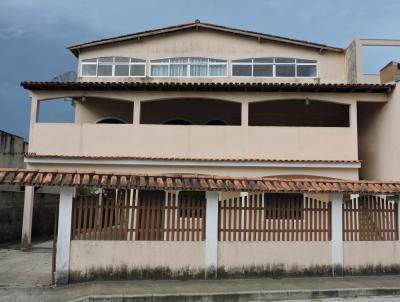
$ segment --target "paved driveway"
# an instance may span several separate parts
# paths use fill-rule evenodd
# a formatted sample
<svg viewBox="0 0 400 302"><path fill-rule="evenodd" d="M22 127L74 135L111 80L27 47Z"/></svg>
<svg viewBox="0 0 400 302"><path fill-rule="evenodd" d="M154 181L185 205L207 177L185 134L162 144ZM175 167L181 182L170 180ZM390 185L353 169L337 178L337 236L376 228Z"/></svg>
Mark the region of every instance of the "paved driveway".
<svg viewBox="0 0 400 302"><path fill-rule="evenodd" d="M21 251L15 247L1 248L0 251L0 287L27 287L49 285L51 284L51 249L48 242L44 242L34 246L33 250L25 251Z"/></svg>

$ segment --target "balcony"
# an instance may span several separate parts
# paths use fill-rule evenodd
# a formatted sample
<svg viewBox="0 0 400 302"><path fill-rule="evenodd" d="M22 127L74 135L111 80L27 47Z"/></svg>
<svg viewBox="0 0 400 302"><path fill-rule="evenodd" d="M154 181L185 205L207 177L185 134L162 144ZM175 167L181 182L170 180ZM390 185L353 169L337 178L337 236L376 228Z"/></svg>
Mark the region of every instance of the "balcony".
<svg viewBox="0 0 400 302"><path fill-rule="evenodd" d="M34 123L32 127L29 151L40 154L86 156L131 156L195 158L247 158L310 159L353 160L357 159L357 138L356 131L350 127L282 127L246 126L158 125L128 124L102 124L44 123Z"/></svg>

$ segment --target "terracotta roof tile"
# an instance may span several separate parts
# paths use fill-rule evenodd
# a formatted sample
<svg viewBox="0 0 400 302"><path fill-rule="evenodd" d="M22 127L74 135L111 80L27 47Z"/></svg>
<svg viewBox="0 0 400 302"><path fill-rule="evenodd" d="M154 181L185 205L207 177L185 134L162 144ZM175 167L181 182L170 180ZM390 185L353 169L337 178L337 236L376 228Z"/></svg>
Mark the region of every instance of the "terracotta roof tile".
<svg viewBox="0 0 400 302"><path fill-rule="evenodd" d="M71 186L80 187L93 186L107 188L127 188L150 189L170 189L224 191L249 191L282 192L335 193L396 194L400 194L400 182L355 181L325 178L286 178L282 177L276 178L266 178L254 177L254 178L218 176L214 175L178 174L136 174L119 172L115 173L95 171L58 171L44 170L10 169L0 168L0 185L7 184L17 185L52 186Z"/></svg>

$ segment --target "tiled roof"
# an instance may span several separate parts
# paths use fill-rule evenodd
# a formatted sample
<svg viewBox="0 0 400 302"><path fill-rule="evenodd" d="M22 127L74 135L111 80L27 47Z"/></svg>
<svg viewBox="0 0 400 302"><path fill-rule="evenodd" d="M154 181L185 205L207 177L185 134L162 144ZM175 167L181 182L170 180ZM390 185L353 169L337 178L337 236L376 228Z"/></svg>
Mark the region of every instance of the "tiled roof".
<svg viewBox="0 0 400 302"><path fill-rule="evenodd" d="M155 190L199 190L222 191L239 191L286 192L321 193L353 193L386 194L396 194L400 193L400 182L353 181L323 178L316 179L312 178L294 179L259 177L250 178L244 177L230 177L210 175L194 174L147 174L115 173L95 171L64 171L13 169L0 169L0 184L6 185L61 186L92 186L106 188L150 189Z"/></svg>
<svg viewBox="0 0 400 302"><path fill-rule="evenodd" d="M46 154L26 153L25 156L27 158L52 158L67 159L90 160L149 160L172 161L188 161L211 162L280 162L284 163L287 162L310 163L359 163L362 161L356 160L334 160L302 159L276 159L254 158L190 158L168 157L154 157L132 156L90 156L68 155L54 155Z"/></svg>
<svg viewBox="0 0 400 302"><path fill-rule="evenodd" d="M97 91L142 91L146 90L151 91L238 91L261 92L307 92L330 93L384 93L389 92L396 86L392 84L371 84L329 83L282 83L260 82L192 82L156 82L143 80L136 82L102 82L98 81L94 82L53 82L27 81L21 82L21 86L26 89L33 90L80 90L89 91L87 90Z"/></svg>
<svg viewBox="0 0 400 302"><path fill-rule="evenodd" d="M207 23L197 20L194 22L188 23L167 27L161 28L140 32L109 38L91 41L70 46L67 48L77 57L80 49L129 40L139 40L148 37L184 30L193 29L195 30L202 29L212 30L250 37L253 37L258 40L267 40L307 47L316 48L321 50L325 50L337 52L343 52L343 48L334 47L323 44L310 42L308 41L293 39L246 30Z"/></svg>

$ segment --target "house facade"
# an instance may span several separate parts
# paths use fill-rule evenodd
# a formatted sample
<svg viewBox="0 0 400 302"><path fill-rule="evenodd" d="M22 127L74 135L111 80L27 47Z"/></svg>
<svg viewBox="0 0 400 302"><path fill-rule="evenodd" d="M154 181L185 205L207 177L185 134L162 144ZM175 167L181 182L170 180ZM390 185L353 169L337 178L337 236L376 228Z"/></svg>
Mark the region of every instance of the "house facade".
<svg viewBox="0 0 400 302"><path fill-rule="evenodd" d="M324 274L359 273L369 268L395 272L400 262L398 199L400 185L395 177L391 182L359 180L365 165L374 165L373 160L361 161L368 133L364 116L357 111L361 103L366 110L396 101L395 83L365 82L357 81L357 48L353 44L346 49L197 22L75 45L67 48L77 57L77 82L22 82L22 86L29 91L32 105L28 154L25 158L27 170L0 172L0 183L26 185L26 203L32 202L34 186L52 186L60 188L60 200L57 245L56 278L59 283L109 276L128 277L174 277L272 275L278 272ZM62 98L72 99L75 115L74 123L41 123L37 120L41 103Z"/></svg>

